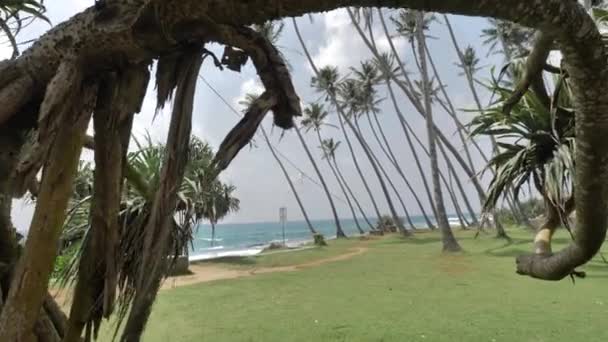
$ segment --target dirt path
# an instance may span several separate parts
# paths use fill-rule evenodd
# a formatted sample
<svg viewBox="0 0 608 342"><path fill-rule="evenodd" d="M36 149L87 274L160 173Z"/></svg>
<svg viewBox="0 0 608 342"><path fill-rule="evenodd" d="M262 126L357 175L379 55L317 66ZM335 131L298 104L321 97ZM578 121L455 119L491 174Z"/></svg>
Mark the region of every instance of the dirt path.
<svg viewBox="0 0 608 342"><path fill-rule="evenodd" d="M314 267L329 263L346 260L358 255L365 253L369 248L365 246L352 247L347 253L328 258L316 260L300 264L286 266L254 268L245 270L229 269L218 265L202 264L193 264L188 268L194 274L169 278L163 284L162 289L170 289L183 286L201 283L218 280L239 278L252 276L258 274L262 274L280 272L292 272L302 269Z"/></svg>
<svg viewBox="0 0 608 342"><path fill-rule="evenodd" d="M160 290L172 289L183 286L219 280L230 279L234 279L253 276L257 274L262 274L280 272L291 272L299 270L318 266L329 263L347 260L358 255L365 253L369 248L363 245L350 248L346 253L331 257L294 265L273 267L265 267L249 269L231 269L224 266L211 264L191 264L188 269L194 274L182 276L172 277L165 280ZM68 290L51 289L50 291L62 308L69 310L72 292Z"/></svg>

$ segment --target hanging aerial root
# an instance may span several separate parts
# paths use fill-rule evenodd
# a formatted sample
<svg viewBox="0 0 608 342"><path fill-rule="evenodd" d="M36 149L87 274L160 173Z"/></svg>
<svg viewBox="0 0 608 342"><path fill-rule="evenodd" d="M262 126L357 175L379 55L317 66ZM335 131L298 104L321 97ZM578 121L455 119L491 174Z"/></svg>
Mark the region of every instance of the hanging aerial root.
<svg viewBox="0 0 608 342"><path fill-rule="evenodd" d="M219 148L213 161L218 173L226 169L242 148L250 142L262 121L268 112L277 102L277 97L270 92L266 91L251 104L244 116L234 128L229 133L223 141Z"/></svg>
<svg viewBox="0 0 608 342"><path fill-rule="evenodd" d="M50 146L48 155L44 155L44 168L39 196L28 234L25 251L21 257L12 280L7 300L0 316L0 341L24 341L32 332L47 294L47 288L56 255L61 231L66 215L67 204L72 193L72 185L80 155L83 137L87 128L96 92L96 85L79 85L71 88L75 90L62 106L57 105L52 112L58 115L48 115L47 118L54 117L53 125L57 128L48 142Z"/></svg>
<svg viewBox="0 0 608 342"><path fill-rule="evenodd" d="M82 71L77 62L72 59L66 59L59 67L56 74L48 85L44 99L40 107L38 118L38 130L31 135L20 153L20 161L16 169L14 178L15 182L14 186L17 192L24 192L34 177L35 178L46 159L53 141L61 124L65 124L65 116L71 112L70 106L73 102L73 98L74 94L78 94L82 83Z"/></svg>
<svg viewBox="0 0 608 342"><path fill-rule="evenodd" d="M211 37L221 43L241 49L244 53L250 57L266 90L276 95L277 99L276 103L271 108L274 114L274 120L276 125L283 128L289 128L293 127L293 116L301 116L301 109L300 100L293 85L288 67L286 62L274 45L263 35L248 27L236 27L225 25L216 25L214 32L217 36ZM239 58L235 56L236 52L232 49L228 47L222 60L225 65L231 66L234 60Z"/></svg>
<svg viewBox="0 0 608 342"><path fill-rule="evenodd" d="M139 251L140 259L132 261L135 265L136 274L131 275L135 293L132 304L122 336L121 341L126 342L139 341L151 312L151 308L154 301L162 280L166 275L168 268L167 255L175 241L171 241L171 232L174 228L173 221L173 215L177 202L177 193L182 183L188 158L188 149L190 138L193 106L195 90L199 72L202 62L202 48L195 48L184 52L178 70L172 117L167 140L166 149L159 185L147 221L143 225L143 250Z"/></svg>
<svg viewBox="0 0 608 342"><path fill-rule="evenodd" d="M142 101L149 79L149 73L146 66L135 66L130 69L106 75L100 87L93 121L96 134L92 142L85 138L85 144L94 146L95 156L94 187L91 208L90 228L88 236L84 243L78 269L78 278L70 315L69 333L64 342L78 342L84 328L96 338L103 318L109 318L113 311L118 283L119 231L119 217L123 172L128 140L122 139L124 124L129 126L126 130L130 132L133 115L140 110ZM90 341L91 334L87 333L85 341Z"/></svg>
<svg viewBox="0 0 608 342"><path fill-rule="evenodd" d="M546 65L546 62L550 52L553 47L554 36L550 34L540 31L537 35L536 41L526 61L525 71L523 77L518 83L510 98L504 103L503 112L505 115L509 115L514 106L519 102L532 85L539 98L548 98L548 96L542 96L547 92L544 89L542 78L542 73Z"/></svg>

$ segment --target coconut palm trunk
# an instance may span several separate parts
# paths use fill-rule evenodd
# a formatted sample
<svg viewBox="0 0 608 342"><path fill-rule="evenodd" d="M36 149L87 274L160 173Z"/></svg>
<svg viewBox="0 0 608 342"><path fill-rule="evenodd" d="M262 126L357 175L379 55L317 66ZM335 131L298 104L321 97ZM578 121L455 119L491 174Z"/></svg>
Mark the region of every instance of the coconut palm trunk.
<svg viewBox="0 0 608 342"><path fill-rule="evenodd" d="M448 17L444 14L444 19L453 45L456 51L466 79L467 79L467 84L473 96L477 108L482 114L484 110L478 93L476 89L472 72L466 65L462 51L459 45ZM513 202L508 194L505 198L511 210L514 214L517 221L522 223L527 226L531 226L529 221L522 212L515 198ZM497 230L497 237L508 237L500 222L497 214L494 212L492 213ZM497 142L494 137L492 135L491 140L493 152L498 150ZM486 164L488 161L487 156L480 149L480 153ZM495 173L495 170L491 169L491 173ZM450 101L448 104L453 108ZM508 193L513 193L510 189Z"/></svg>
<svg viewBox="0 0 608 342"><path fill-rule="evenodd" d="M214 247L215 243L215 238L216 224L214 220L210 220L211 228L211 247Z"/></svg>
<svg viewBox="0 0 608 342"><path fill-rule="evenodd" d="M262 134L267 145L273 157L278 164L292 192L301 211L306 223L308 228L313 236L318 234L316 230L312 224L310 220L305 207L298 193L292 180L283 163L277 154L274 148L271 143L267 133L264 127L260 127Z"/></svg>
<svg viewBox="0 0 608 342"><path fill-rule="evenodd" d="M361 235L365 233L361 227L357 216L352 203L348 192L347 192L345 187L333 166L330 160L330 156L324 150L324 159L326 159L328 166L332 172L347 202L347 204L352 214L356 227ZM316 131L320 146L323 150L323 141L318 130Z"/></svg>
<svg viewBox="0 0 608 342"><path fill-rule="evenodd" d="M390 197L387 187L380 170L385 171L377 163L374 155L369 151L369 147L365 141L359 133L359 131L344 112L338 102L335 94L330 93L329 96L338 112L339 120L341 128L346 139L348 135L344 124L345 122L361 146L379 181L381 188L386 199L392 216L402 234L409 235L407 231L403 226ZM405 206L401 200L409 224L413 226L413 222L410 217ZM314 69L317 70L312 60L309 60ZM387 176L387 180L392 185L392 181ZM393 190L398 193L397 189L395 188L393 183Z"/></svg>
<svg viewBox="0 0 608 342"><path fill-rule="evenodd" d="M442 191L440 181L437 148L436 132L433 121L433 115L429 85L429 80L426 55L424 45L423 14L419 12L418 17L418 25L417 34L418 52L420 56L422 87L426 118L429 151L431 164L431 170L437 216L437 223L442 234L443 250L449 252L461 251L461 248L454 236L450 226L444 204Z"/></svg>
<svg viewBox="0 0 608 342"><path fill-rule="evenodd" d="M477 179L475 173L470 168L468 164L461 155L459 151L443 133L433 122L432 124L435 134L453 156L454 158L466 174L473 184L476 190L481 196L485 196L485 191ZM414 89L413 84L409 78L406 71L401 62L400 67L404 75L406 83L401 80L393 73L388 73L384 72L385 77L391 78L403 92L419 114L426 120L426 114L424 104L419 101L414 94L413 89ZM359 34L376 59L381 60L382 58L379 52L375 49L354 18L352 11L348 10L351 20ZM399 61L398 55L394 49L392 50Z"/></svg>
<svg viewBox="0 0 608 342"><path fill-rule="evenodd" d="M343 128L344 137L348 147L356 169L369 196L373 207L378 219L380 219L382 216L376 201L372 193L368 183L362 171L355 153L352 144L348 135ZM318 76L318 70L315 65L305 44L301 35L299 28L295 19L292 20L296 34L309 62L313 67L316 72L315 72Z"/></svg>
<svg viewBox="0 0 608 342"><path fill-rule="evenodd" d="M418 206L423 217L428 217L426 210L421 201L402 168L399 164L395 156L378 119L377 113L367 113L368 123L373 135L381 150L385 155L391 164L402 178L415 201ZM377 125L377 130L375 127L371 119L372 115L373 116ZM397 195L402 203L403 202L398 193ZM359 131L361 135L361 131L359 127ZM381 136L382 140L379 140Z"/></svg>
<svg viewBox="0 0 608 342"><path fill-rule="evenodd" d="M336 227L336 236L339 238L344 238L347 236L342 229L338 214L331 194L323 176L300 131L299 127L295 124L294 129L299 140L321 183L326 194L332 213Z"/></svg>
<svg viewBox="0 0 608 342"><path fill-rule="evenodd" d="M348 184L340 169L335 156L331 156L331 160L338 175L351 197L355 203L361 215L370 228L370 230L374 230L375 228L373 224L368 217L356 196Z"/></svg>
<svg viewBox="0 0 608 342"><path fill-rule="evenodd" d="M382 177L384 177L393 191L403 210L405 214L406 219L408 223L413 230L417 229L411 217L403 199L398 189L394 183L379 159L374 153L370 153L371 157L372 157L374 162L381 173ZM415 192L411 184L407 178L403 177L407 187L414 196L413 196L422 212L426 214L423 206L417 196L415 196ZM357 119L354 120L355 124L354 126L357 131L353 131L354 134L363 137L362 131ZM361 146L364 148L371 149L365 141L366 146ZM343 123L340 124L343 126Z"/></svg>

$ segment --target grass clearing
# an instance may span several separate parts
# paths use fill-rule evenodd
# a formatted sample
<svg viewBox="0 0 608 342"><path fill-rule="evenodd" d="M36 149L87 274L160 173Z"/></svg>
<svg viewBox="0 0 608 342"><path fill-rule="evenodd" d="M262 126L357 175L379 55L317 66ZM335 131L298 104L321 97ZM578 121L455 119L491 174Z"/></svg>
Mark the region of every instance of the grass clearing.
<svg viewBox="0 0 608 342"><path fill-rule="evenodd" d="M258 266L287 265L339 254L363 243L370 248L367 252L345 260L291 272L269 273L238 279L223 280L161 291L144 338L145 342L244 341L550 341L607 341L608 337L605 321L608 317L608 294L606 290L608 267L599 257L584 268L588 278L576 281L545 282L515 275L514 255L531 250L531 234L524 231L512 229L513 244L508 244L487 234L473 240L474 232L458 232L457 236L466 252L456 255L442 255L439 233L421 233L410 239L391 237L363 242L356 239L345 241L331 241L328 248L256 257L253 264ZM568 235L562 231L557 235L558 248L568 242ZM232 267L252 267L251 264L228 264Z"/></svg>

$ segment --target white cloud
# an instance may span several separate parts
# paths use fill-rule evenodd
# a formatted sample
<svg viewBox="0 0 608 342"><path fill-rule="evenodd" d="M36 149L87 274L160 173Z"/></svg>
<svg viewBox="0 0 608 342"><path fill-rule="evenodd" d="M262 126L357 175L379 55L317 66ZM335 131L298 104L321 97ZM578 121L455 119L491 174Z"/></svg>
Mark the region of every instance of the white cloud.
<svg viewBox="0 0 608 342"><path fill-rule="evenodd" d="M263 86L258 79L249 78L241 84L240 92L238 96L233 99L233 103L234 107L238 110L243 109L243 105L240 102L244 99L247 94L252 94L261 95L264 90Z"/></svg>
<svg viewBox="0 0 608 342"><path fill-rule="evenodd" d="M361 61L373 57L371 52L351 22L350 18L346 10L342 9L329 12L323 16L324 20L325 31L322 36L327 38L324 44L320 47L318 52L313 58L316 65L320 68L330 65L339 67L340 70L345 70L349 67L356 67ZM377 21L373 25L372 29L376 38L375 42L377 47L380 52L386 52L390 51L390 44L382 28L381 23ZM397 51L404 51L406 42L402 39L392 39Z"/></svg>

